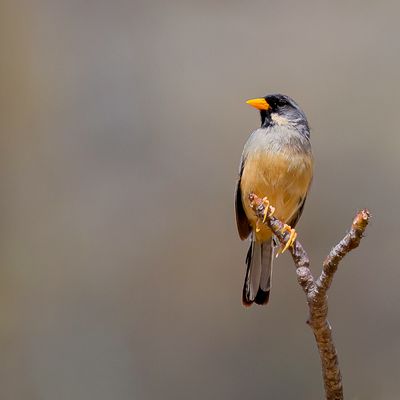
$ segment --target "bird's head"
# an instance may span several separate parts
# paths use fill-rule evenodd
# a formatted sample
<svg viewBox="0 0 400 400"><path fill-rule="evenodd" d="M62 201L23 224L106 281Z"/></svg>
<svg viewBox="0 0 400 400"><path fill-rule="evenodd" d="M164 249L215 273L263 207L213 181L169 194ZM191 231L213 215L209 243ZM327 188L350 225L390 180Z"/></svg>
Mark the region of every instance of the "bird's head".
<svg viewBox="0 0 400 400"><path fill-rule="evenodd" d="M256 108L260 111L261 119L261 126L265 128L276 125L290 125L298 129L303 134L309 137L309 126L305 114L295 101L288 96L280 94L272 94L264 97L252 99L247 101L248 104Z"/></svg>

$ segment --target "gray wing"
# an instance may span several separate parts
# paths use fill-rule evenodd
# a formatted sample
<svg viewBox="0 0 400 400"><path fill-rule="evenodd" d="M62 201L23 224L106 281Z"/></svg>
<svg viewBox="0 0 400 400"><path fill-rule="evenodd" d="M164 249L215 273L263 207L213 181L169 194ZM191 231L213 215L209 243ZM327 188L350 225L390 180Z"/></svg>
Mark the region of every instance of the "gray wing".
<svg viewBox="0 0 400 400"><path fill-rule="evenodd" d="M242 157L240 165L239 176L236 187L235 194L235 206L236 220L238 232L241 239L243 240L247 238L251 232L251 227L247 218L243 205L242 201L241 182L241 178L244 166L245 159Z"/></svg>

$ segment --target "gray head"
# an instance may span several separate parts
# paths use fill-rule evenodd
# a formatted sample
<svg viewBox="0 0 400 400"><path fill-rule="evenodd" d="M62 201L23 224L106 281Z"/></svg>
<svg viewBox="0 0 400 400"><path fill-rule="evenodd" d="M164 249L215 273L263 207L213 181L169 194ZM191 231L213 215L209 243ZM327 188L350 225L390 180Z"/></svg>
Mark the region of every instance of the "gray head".
<svg viewBox="0 0 400 400"><path fill-rule="evenodd" d="M256 108L260 111L261 119L261 127L266 128L276 125L290 125L297 129L300 133L309 138L310 134L307 120L305 114L296 102L288 96L280 94L273 94L260 98L251 99L246 102L248 104Z"/></svg>

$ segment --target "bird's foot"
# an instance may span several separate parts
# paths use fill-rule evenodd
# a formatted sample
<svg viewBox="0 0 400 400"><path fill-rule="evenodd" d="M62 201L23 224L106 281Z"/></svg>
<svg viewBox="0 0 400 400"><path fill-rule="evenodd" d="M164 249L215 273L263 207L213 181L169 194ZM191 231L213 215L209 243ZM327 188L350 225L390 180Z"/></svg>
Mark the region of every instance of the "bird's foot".
<svg viewBox="0 0 400 400"><path fill-rule="evenodd" d="M262 204L263 204L265 208L264 213L263 222L264 224L268 216L272 217L276 209L272 206L271 206L269 201L267 197L264 197L262 200Z"/></svg>
<svg viewBox="0 0 400 400"><path fill-rule="evenodd" d="M293 246L295 241L297 237L297 233L293 227L292 229L289 225L285 224L282 229L281 231L282 233L289 232L289 237L284 247L281 252L282 253L284 253L289 247Z"/></svg>

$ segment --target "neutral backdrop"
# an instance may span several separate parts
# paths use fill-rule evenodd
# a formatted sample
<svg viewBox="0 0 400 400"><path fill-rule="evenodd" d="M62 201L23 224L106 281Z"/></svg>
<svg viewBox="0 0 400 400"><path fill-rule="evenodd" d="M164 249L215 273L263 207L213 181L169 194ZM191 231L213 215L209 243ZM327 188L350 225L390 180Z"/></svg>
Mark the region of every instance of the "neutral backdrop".
<svg viewBox="0 0 400 400"><path fill-rule="evenodd" d="M311 331L305 323L307 314L304 296L298 285L289 255L283 255L276 261L270 305L243 309L241 299L247 243L239 241L234 220L233 195L241 149L250 132L259 126L259 114L244 103L247 99L278 91L297 99L309 118L316 162L314 182L298 229L301 241L309 252L315 274L331 246L344 234L358 208L369 207L374 217L362 245L342 262L329 296L331 321L340 358L347 400L398 400L400 371L399 262L399 184L400 30L398 20L400 5L394 1L202 1L4 0L0 2L0 149L0 399L6 400L301 399L322 399L319 359Z"/></svg>

